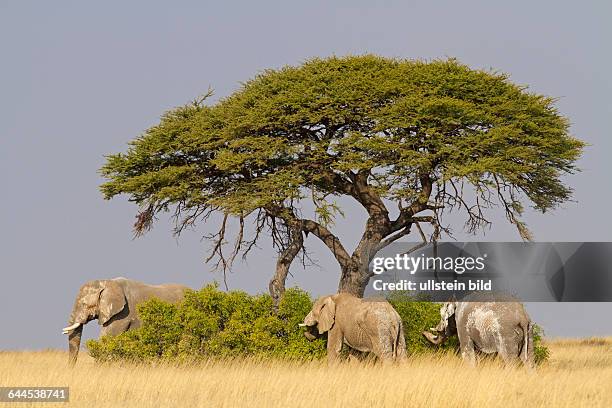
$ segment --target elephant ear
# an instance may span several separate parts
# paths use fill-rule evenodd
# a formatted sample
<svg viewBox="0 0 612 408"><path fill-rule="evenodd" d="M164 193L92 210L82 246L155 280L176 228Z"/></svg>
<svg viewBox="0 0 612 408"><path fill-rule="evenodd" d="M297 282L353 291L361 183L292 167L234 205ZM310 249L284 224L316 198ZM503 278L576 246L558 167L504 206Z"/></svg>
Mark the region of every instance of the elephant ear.
<svg viewBox="0 0 612 408"><path fill-rule="evenodd" d="M317 328L318 327L319 334L322 334L330 330L334 323L335 319L335 310L336 306L334 301L330 295L324 301L319 313Z"/></svg>
<svg viewBox="0 0 612 408"><path fill-rule="evenodd" d="M118 283L111 280L103 281L103 289L100 295L99 308L99 323L103 325L111 319L115 315L125 308L126 303L124 291Z"/></svg>

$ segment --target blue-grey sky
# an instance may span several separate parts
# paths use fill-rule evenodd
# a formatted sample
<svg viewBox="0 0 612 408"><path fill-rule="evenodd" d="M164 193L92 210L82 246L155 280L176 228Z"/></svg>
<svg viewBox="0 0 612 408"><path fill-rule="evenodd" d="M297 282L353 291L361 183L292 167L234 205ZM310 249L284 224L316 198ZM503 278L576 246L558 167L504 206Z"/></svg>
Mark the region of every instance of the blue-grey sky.
<svg viewBox="0 0 612 408"><path fill-rule="evenodd" d="M575 189L575 200L546 215L529 212L525 217L538 241L609 241L612 224L608 215L612 169L609 119L612 115L612 55L609 50L611 6L606 2L379 1L320 1L298 2L261 0L256 2L157 2L1 1L0 6L0 319L0 348L26 348L65 347L65 339L61 333L79 285L90 279L123 276L154 283L173 281L196 287L218 278L202 263L209 245L199 239L206 231L205 225L177 239L171 236L171 224L163 218L146 237L133 240L131 230L136 208L124 198L106 202L97 189L102 180L97 173L107 154L125 150L127 142L158 121L164 111L192 100L212 86L218 98L230 94L242 82L265 68L299 63L310 57L368 53L411 58L455 57L475 68L493 68L509 73L514 82L530 85L533 91L559 97L558 110L571 119L573 133L590 144L581 160L582 173L566 178ZM552 336L612 335L611 304L530 304L530 315ZM318 295L336 290L339 270L328 252L312 236L308 243L322 268L295 269L288 285L299 285ZM275 262L268 242L264 242L248 263L238 263L229 278L230 288L241 288L253 293L265 291ZM362 227L363 211L349 204L347 219L338 221L337 231L352 243ZM508 241L519 239L514 229L506 224L500 211L493 218L497 221L490 231L471 239ZM85 328L86 337L98 335L94 321ZM456 224L459 239L469 239Z"/></svg>

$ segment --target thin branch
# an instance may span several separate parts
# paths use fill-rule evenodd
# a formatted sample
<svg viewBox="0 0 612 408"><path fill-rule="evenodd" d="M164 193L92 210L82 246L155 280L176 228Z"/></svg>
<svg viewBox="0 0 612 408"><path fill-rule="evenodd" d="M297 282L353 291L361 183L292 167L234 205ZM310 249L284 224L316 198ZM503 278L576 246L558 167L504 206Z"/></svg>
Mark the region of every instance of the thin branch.
<svg viewBox="0 0 612 408"><path fill-rule="evenodd" d="M214 246L209 257L204 262L208 262L216 256L219 257L214 268L218 269L221 264L225 289L228 290L227 277L228 263L223 252L223 247L226 229L227 220L229 216L229 213L224 213L222 223L218 232L214 234L209 235L208 238L213 240Z"/></svg>
<svg viewBox="0 0 612 408"><path fill-rule="evenodd" d="M243 245L244 231L244 218L241 214L239 217L239 229L238 236L235 241L235 244L234 249L228 261L229 265L233 265L233 263L240 250L242 245Z"/></svg>
<svg viewBox="0 0 612 408"><path fill-rule="evenodd" d="M375 250L375 253L379 253L378 252L392 243L403 237L407 235L411 232L411 225L413 224L408 224L406 227L393 235L391 235L386 238L379 243Z"/></svg>
<svg viewBox="0 0 612 408"><path fill-rule="evenodd" d="M417 221L416 225L420 235L422 239L422 242L416 245L407 251L400 254L400 255L404 255L412 253L424 247L428 244L428 242L424 233L419 223Z"/></svg>
<svg viewBox="0 0 612 408"><path fill-rule="evenodd" d="M514 196L512 189L510 189L510 202L505 198L502 191L502 187L497 175L494 174L493 176L496 186L498 197L505 209L506 217L509 221L511 223L515 225L522 239L526 241L532 241L533 237L526 224L519 220L516 215L516 211L513 206L517 201Z"/></svg>

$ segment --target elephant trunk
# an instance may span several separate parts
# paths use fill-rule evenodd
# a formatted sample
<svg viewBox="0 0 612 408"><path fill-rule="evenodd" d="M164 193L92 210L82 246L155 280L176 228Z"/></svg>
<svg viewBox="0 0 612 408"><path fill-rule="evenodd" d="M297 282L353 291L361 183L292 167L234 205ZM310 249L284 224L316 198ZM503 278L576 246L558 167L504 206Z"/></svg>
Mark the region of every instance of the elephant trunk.
<svg viewBox="0 0 612 408"><path fill-rule="evenodd" d="M78 296L74 303L69 319L70 325L62 330L63 333L68 335L69 355L69 363L72 367L75 365L77 360L82 337L83 325L89 320L79 304L79 298Z"/></svg>
<svg viewBox="0 0 612 408"><path fill-rule="evenodd" d="M307 328L307 330L303 333L306 338L310 341L312 341L320 337L320 334L319 334L317 329L316 326L306 326Z"/></svg>
<svg viewBox="0 0 612 408"><path fill-rule="evenodd" d="M434 334L428 331L423 331L422 334L429 342L437 346L442 344L446 339L446 336L443 334L437 333L439 334Z"/></svg>
<svg viewBox="0 0 612 408"><path fill-rule="evenodd" d="M73 367L76 363L79 351L81 341L83 326L82 324L69 333L68 341L69 343L69 364Z"/></svg>

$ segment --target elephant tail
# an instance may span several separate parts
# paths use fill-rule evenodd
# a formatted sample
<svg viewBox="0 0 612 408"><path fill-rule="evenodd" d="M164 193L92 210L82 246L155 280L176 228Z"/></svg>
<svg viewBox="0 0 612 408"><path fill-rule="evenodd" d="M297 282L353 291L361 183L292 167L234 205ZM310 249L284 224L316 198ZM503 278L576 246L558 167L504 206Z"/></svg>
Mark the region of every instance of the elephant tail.
<svg viewBox="0 0 612 408"><path fill-rule="evenodd" d="M523 328L524 339L523 340L523 347L521 351L521 359L526 366L532 367L534 363L534 352L533 335L534 325L532 321L528 321L527 326Z"/></svg>
<svg viewBox="0 0 612 408"><path fill-rule="evenodd" d="M403 361L406 357L406 345L404 331L403 327L403 323L399 315L397 316L398 326L396 329L396 337L394 343L394 348L393 355L395 361Z"/></svg>

